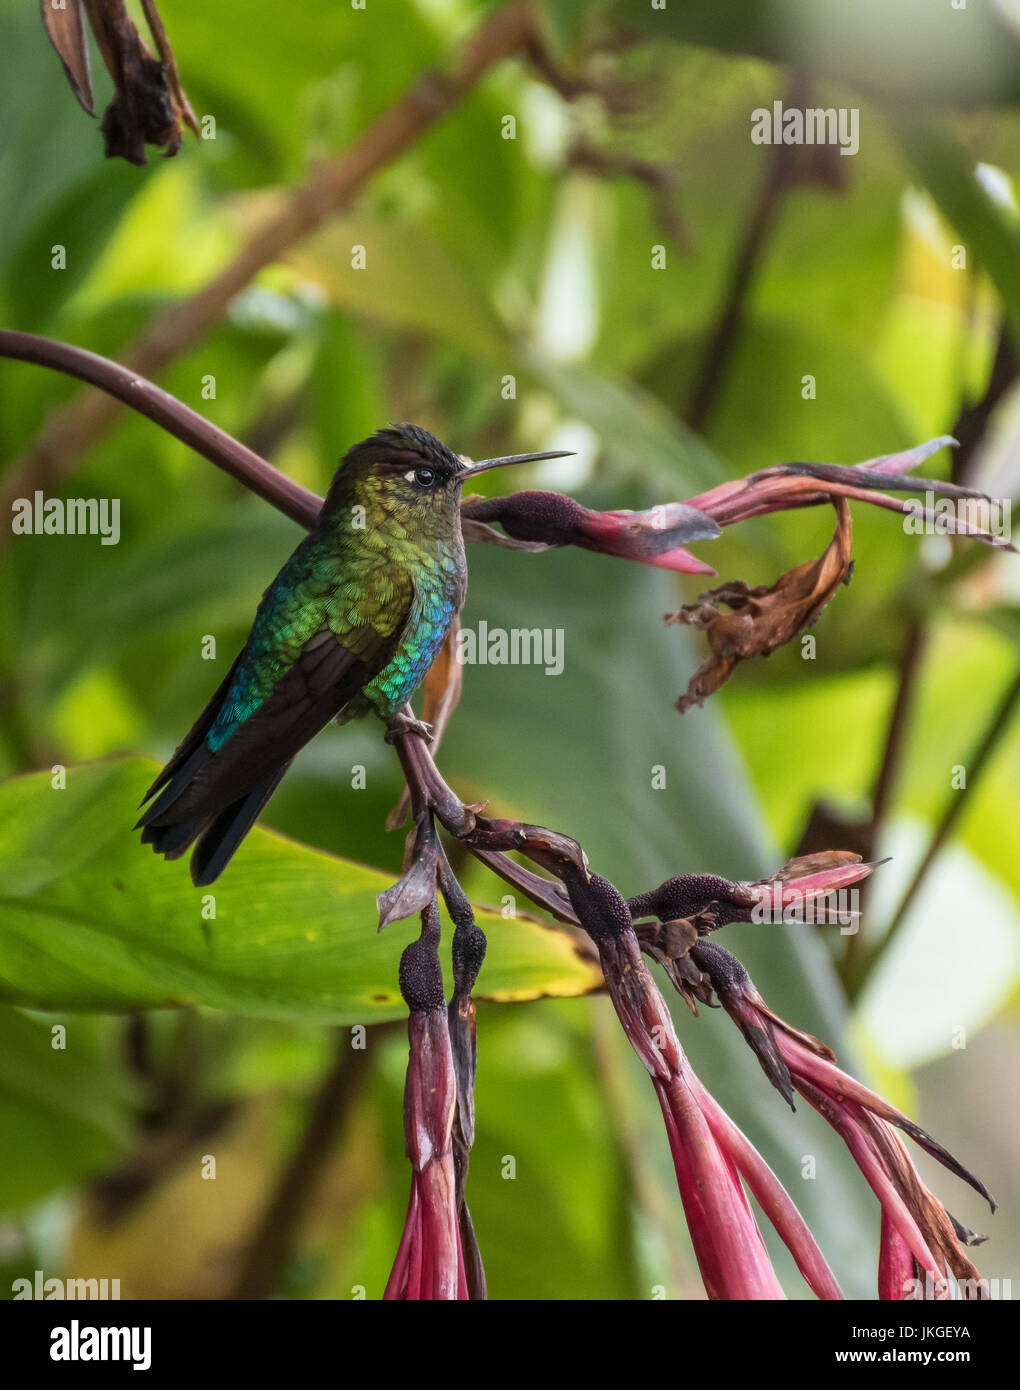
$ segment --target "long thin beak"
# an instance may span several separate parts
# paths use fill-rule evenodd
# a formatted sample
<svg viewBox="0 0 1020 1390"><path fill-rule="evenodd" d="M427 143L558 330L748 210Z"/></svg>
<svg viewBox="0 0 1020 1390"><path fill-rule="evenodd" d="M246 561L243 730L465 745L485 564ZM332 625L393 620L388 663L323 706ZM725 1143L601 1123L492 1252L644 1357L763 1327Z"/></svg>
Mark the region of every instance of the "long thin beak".
<svg viewBox="0 0 1020 1390"><path fill-rule="evenodd" d="M548 451L536 453L511 456L502 456L473 463L460 477L467 478L488 470L503 466L535 461L573 456L573 451Z"/></svg>

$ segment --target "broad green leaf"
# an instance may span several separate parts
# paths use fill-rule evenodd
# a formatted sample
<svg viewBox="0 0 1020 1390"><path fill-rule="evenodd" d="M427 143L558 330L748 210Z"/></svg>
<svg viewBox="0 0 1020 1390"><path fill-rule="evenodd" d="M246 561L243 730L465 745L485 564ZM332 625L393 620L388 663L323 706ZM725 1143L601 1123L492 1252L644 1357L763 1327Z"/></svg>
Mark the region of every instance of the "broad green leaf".
<svg viewBox="0 0 1020 1390"><path fill-rule="evenodd" d="M24 568L24 602L11 618L11 648L22 653L19 666L46 687L79 677L83 663L103 659L151 636L156 614L164 643L178 632L187 634L188 650L197 663L203 634L223 635L230 624L249 624L264 587L304 532L267 508L251 504L193 515L188 527L125 535L126 544L103 548L95 538L76 538L54 545L50 537L29 537L17 550L17 559ZM145 682L155 696L153 674L166 678L166 663L158 673L149 672ZM200 679L217 669L203 661ZM235 652L223 649L218 655L231 661ZM36 636L29 655L25 655L30 633ZM122 509L123 530L129 531L129 520ZM215 563L216 584L210 584Z"/></svg>
<svg viewBox="0 0 1020 1390"><path fill-rule="evenodd" d="M606 179L597 179L599 203L598 231L604 328L598 346L599 362L634 373L678 338L709 331L731 292L736 259L775 158L775 149L750 142L750 112L770 105L785 88L786 76L765 63L682 45L655 72L665 91L657 100L670 108L671 119L616 133L607 151L624 159L640 157L665 171L683 170L671 198L655 197L638 181L618 180L612 201L606 195ZM882 326L901 265L900 207L905 176L903 154L886 128L882 110L868 102L859 114L868 141L860 158L832 156L831 184L816 180L789 188L777 206L774 220L758 244L754 273L743 295L745 317L783 318L825 339L849 339L867 349ZM823 108L843 104L846 92L827 83L815 93L815 104ZM665 267L652 269L651 250L658 243L665 249ZM687 378L676 383L685 400L692 384ZM664 200L674 212L671 220L662 213Z"/></svg>
<svg viewBox="0 0 1020 1390"><path fill-rule="evenodd" d="M391 11L379 6L327 5L301 21L271 0L252 0L242 14L224 16L208 6L192 3L177 5L174 16L164 16L183 81L200 120L207 112L217 117L217 137L198 148L217 167L222 160L229 182L282 179L294 181L305 173L309 157L334 154L401 95L422 69L434 64L445 46L415 5L402 5L397 28ZM339 125L330 104L340 105ZM353 89L354 111L349 111Z"/></svg>
<svg viewBox="0 0 1020 1390"><path fill-rule="evenodd" d="M109 230L95 219L86 190L76 196L79 219L91 218L78 233L86 245L101 254L81 293L82 309L86 311L134 293L185 295L203 285L236 250L237 232L220 207L210 207L195 160L176 159L160 165L140 183L137 171L116 160L108 167L101 166L91 176L93 183L119 188L128 173L134 176L135 198ZM73 223L68 231L79 230Z"/></svg>
<svg viewBox="0 0 1020 1390"><path fill-rule="evenodd" d="M817 661L796 663L812 669L797 682L776 680L760 685L734 678L718 696L730 728L740 745L745 764L758 789L772 831L785 850L791 853L805 826L813 802L819 798L834 800L842 808L864 808L876 773L876 764L895 689L891 668L829 674L819 670ZM791 731L795 731L796 757L790 756ZM781 785L782 796L770 794Z"/></svg>
<svg viewBox="0 0 1020 1390"><path fill-rule="evenodd" d="M4 191L4 215L0 223L0 263L5 264L32 225L84 178L89 168L98 169L104 164L99 123L86 115L72 93L57 56L45 36L37 7L6 3L0 7L0 50L4 55L4 78L0 95L0 118L5 132L0 153L0 186ZM102 62L91 64L98 112L112 96L112 85ZM39 280L59 274L48 269L48 258L40 263ZM137 182L145 176L140 170L133 170Z"/></svg>
<svg viewBox="0 0 1020 1390"><path fill-rule="evenodd" d="M706 431L709 442L732 461L735 476L789 460L839 461L847 464L910 444L906 427L887 388L858 347L838 336L805 329L789 317L777 316L746 321L729 360ZM682 409L685 384L705 347L704 340L678 340L645 369L642 380L672 410ZM813 378L815 395L805 399L805 375Z"/></svg>
<svg viewBox="0 0 1020 1390"><path fill-rule="evenodd" d="M576 47L585 27L597 17L601 19L608 6L607 0L546 0L538 8L538 19L545 35L561 59L570 53Z"/></svg>
<svg viewBox="0 0 1020 1390"><path fill-rule="evenodd" d="M395 981L399 955L418 923L395 924L377 936L376 895L393 881L379 871L332 858L257 827L212 895L193 888L183 863L167 864L142 846L130 828L138 801L159 766L147 759L125 759L68 768L66 790L53 790L50 773L26 775L0 786L0 996L28 1007L104 1011L201 1004L253 1016L359 1023L399 1017L405 1012ZM579 954L566 933L484 912L478 919L490 930L490 949L478 996L501 1001L581 993L597 986L600 976ZM203 915L215 902L215 920Z"/></svg>
<svg viewBox="0 0 1020 1390"><path fill-rule="evenodd" d="M342 312L330 309L323 314L317 355L310 382L310 412L324 466L333 468L353 442L374 432L387 417L388 409L382 379L382 355L371 334Z"/></svg>

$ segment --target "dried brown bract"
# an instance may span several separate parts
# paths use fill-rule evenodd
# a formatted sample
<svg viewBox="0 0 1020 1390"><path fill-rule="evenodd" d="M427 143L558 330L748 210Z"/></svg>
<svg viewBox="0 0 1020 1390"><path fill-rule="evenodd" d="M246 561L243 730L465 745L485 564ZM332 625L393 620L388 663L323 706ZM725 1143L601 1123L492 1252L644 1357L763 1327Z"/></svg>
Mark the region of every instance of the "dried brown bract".
<svg viewBox="0 0 1020 1390"><path fill-rule="evenodd" d="M85 14L115 87L115 93L102 118L106 157L120 156L141 167L147 163L146 144L161 147L169 157L180 149L183 124L198 134L198 123L182 87L174 56L154 0L141 0L156 52L148 45L129 16L124 0L68 0L59 6L52 0L40 0L43 23L76 97L88 115L95 115Z"/></svg>
<svg viewBox="0 0 1020 1390"><path fill-rule="evenodd" d="M667 624L686 624L706 631L712 654L692 678L685 693L675 704L682 714L715 692L729 679L739 662L753 656L765 656L791 640L797 633L814 623L841 583L848 582L852 567L851 556L852 525L847 501L837 497L833 504L837 513L837 526L830 543L821 556L787 571L771 586L750 587L743 581L732 581L699 596L699 600L665 616Z"/></svg>

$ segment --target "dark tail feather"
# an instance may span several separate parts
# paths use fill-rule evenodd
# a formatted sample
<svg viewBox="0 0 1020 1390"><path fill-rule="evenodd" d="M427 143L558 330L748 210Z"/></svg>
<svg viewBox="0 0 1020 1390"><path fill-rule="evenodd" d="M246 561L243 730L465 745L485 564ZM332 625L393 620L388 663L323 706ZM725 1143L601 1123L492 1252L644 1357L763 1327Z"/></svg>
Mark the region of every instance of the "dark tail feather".
<svg viewBox="0 0 1020 1390"><path fill-rule="evenodd" d="M176 751L142 799L142 805L174 779L182 791L188 779L179 776L196 753L204 749L207 758L210 752L205 746L205 737L211 727L230 688L241 660L242 652L237 658ZM146 815L151 816L156 808L151 806ZM140 824L147 823L144 817Z"/></svg>
<svg viewBox="0 0 1020 1390"><path fill-rule="evenodd" d="M154 851L171 860L179 859L192 843L198 840L191 862L192 881L198 886L209 884L221 873L275 790L289 766L289 762L267 774L248 792L213 815L206 813L166 823L153 823L153 819L168 812L172 815L173 804L191 782L187 763L135 827L142 830L142 842L153 846Z"/></svg>
<svg viewBox="0 0 1020 1390"><path fill-rule="evenodd" d="M207 822L204 818L200 818L164 826L147 825L143 828L142 843L151 844L156 852L171 860L179 858L202 831Z"/></svg>
<svg viewBox="0 0 1020 1390"><path fill-rule="evenodd" d="M202 833L193 853L190 866L193 883L197 886L207 886L219 877L275 790L290 765L289 762L265 776L245 797L222 810Z"/></svg>
<svg viewBox="0 0 1020 1390"><path fill-rule="evenodd" d="M187 757L168 778L166 768L158 780L146 794L146 800L162 785L162 790L157 798L144 812L135 825L135 829L144 828L148 831L155 829L153 822L160 820L184 792L189 789L196 775L214 754L203 742ZM155 842L147 834L143 834L143 842Z"/></svg>
<svg viewBox="0 0 1020 1390"><path fill-rule="evenodd" d="M177 750L147 792L143 802L155 798L138 820L144 842L169 858L179 857L190 844L197 841L190 865L194 884L205 887L219 876L275 789L294 755L360 690L375 668L356 658L329 632L311 641L271 693L214 752L206 740L247 649L247 645Z"/></svg>

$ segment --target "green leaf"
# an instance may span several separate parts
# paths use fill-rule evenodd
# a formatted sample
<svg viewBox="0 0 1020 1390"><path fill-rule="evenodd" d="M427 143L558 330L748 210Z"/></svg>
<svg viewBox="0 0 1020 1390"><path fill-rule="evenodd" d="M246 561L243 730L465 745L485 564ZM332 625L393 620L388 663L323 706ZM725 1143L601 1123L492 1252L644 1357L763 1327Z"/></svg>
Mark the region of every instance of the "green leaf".
<svg viewBox="0 0 1020 1390"><path fill-rule="evenodd" d="M703 441L669 413L658 399L632 382L612 379L580 365L534 364L542 384L554 392L563 406L596 430L615 476L683 489L686 496L722 481L721 465Z"/></svg>
<svg viewBox="0 0 1020 1390"><path fill-rule="evenodd" d="M506 361L505 332L491 304L484 284L480 284L464 262L420 225L364 212L333 220L327 229L295 248L289 259L299 272L321 285L334 304L367 316L368 320L453 341L463 350L490 360ZM365 246L364 268L352 268L352 246Z"/></svg>
<svg viewBox="0 0 1020 1390"><path fill-rule="evenodd" d="M890 118L908 156L947 220L966 243L969 260L988 273L1002 298L1014 335L1020 336L1020 241L1015 222L992 199L976 178L974 161L939 122L926 117L898 115Z"/></svg>
<svg viewBox="0 0 1020 1390"><path fill-rule="evenodd" d="M347 316L334 309L323 314L320 342L310 382L309 411L324 462L333 468L354 440L371 435L387 417L388 410L381 367L381 354L372 336Z"/></svg>
<svg viewBox="0 0 1020 1390"><path fill-rule="evenodd" d="M96 1049L92 1028L70 1022L64 1048L54 1048L50 1027L10 1007L0 1007L0 1131L3 1135L4 1160L0 1168L0 1211L19 1210L59 1187L72 1185L101 1168L125 1144L127 1127L123 1106L125 1088L114 1083L115 1072Z"/></svg>
<svg viewBox="0 0 1020 1390"><path fill-rule="evenodd" d="M69 768L65 790L53 790L49 772L13 779L0 787L0 996L29 1007L110 1011L200 1003L253 1016L355 1023L401 1017L406 1012L396 985L397 958L418 924L395 924L378 937L375 898L392 880L375 869L329 857L256 827L215 892L215 920L204 919L214 896L193 888L184 863L166 863L149 852L130 829L138 799L159 767L148 759L131 758ZM478 996L500 1001L586 993L601 977L578 953L565 932L481 912L478 921L490 930L490 949Z"/></svg>
<svg viewBox="0 0 1020 1390"><path fill-rule="evenodd" d="M923 0L900 0L892 7L884 0L859 0L851 6L835 0L686 0L654 10L651 5L615 0L615 16L622 25L658 39L672 38L689 43L714 45L737 53L753 53L777 62L795 62L811 72L843 77L869 91L891 92L918 101L981 107L1005 100L1016 101L1018 92L1015 31L996 5L973 5L965 11Z"/></svg>
<svg viewBox="0 0 1020 1390"><path fill-rule="evenodd" d="M908 431L885 384L856 345L832 334L822 335L776 316L745 322L726 370L706 432L711 445L734 461L738 475L791 459L854 462L875 453L886 452L911 443ZM701 340L680 339L646 368L644 381L668 407L682 409L686 386L705 347ZM813 376L817 398L803 399L803 376Z"/></svg>
<svg viewBox="0 0 1020 1390"><path fill-rule="evenodd" d="M76 555L67 547L56 557L43 536L30 538L17 557L25 565L24 600L12 617L11 647L21 654L18 668L48 683L75 677L86 663L100 660L152 635L153 616L159 614L160 635L166 642L181 631L187 633L189 658L197 649L196 632L221 635L228 624L248 625L265 584L303 534L299 527L252 501L237 507L188 516L188 527L132 537L130 546L102 547L93 538L82 542ZM216 556L216 583L211 582L210 556ZM220 655L231 661L234 654L225 647ZM149 671L144 682L150 689L155 684ZM158 673L166 681L167 662ZM33 633L36 640L27 656Z"/></svg>
<svg viewBox="0 0 1020 1390"><path fill-rule="evenodd" d="M78 186L87 169L98 169L104 164L99 121L88 118L71 92L57 55L46 40L38 10L35 6L5 5L0 8L0 49L5 55L2 97L4 137L0 151L0 186L4 191L4 215L0 223L0 263L5 265L31 226L73 187ZM92 64L97 108L100 113L113 92L104 64ZM48 256L38 275L60 279L59 273L48 270ZM142 171L132 170L137 183L146 177Z"/></svg>
<svg viewBox="0 0 1020 1390"><path fill-rule="evenodd" d="M44 328L82 283L106 247L124 213L139 191L139 170L117 160L111 166L92 169L57 201L46 208L36 223L27 230L10 262L6 280L8 313L5 325L32 332ZM52 267L53 247L64 246L67 260L63 270Z"/></svg>

